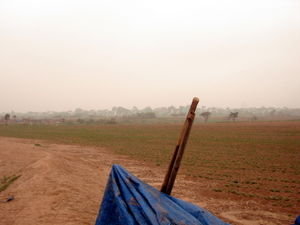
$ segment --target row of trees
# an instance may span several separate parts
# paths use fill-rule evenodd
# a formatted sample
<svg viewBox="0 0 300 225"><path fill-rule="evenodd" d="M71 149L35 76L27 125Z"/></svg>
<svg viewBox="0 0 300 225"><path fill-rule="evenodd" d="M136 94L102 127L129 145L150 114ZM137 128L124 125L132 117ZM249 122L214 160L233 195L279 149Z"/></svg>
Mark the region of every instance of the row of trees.
<svg viewBox="0 0 300 225"><path fill-rule="evenodd" d="M155 118L172 117L181 117L185 116L189 109L189 105L185 106L174 107L174 106L154 108L148 107L141 109L134 107L131 110L123 107L114 107L110 110L107 109L103 110L86 110L78 108L73 111L53 112L55 111L41 112L36 112L18 113L14 112L8 113L0 113L1 119L7 123L10 119L17 122L25 119L46 120L75 120L79 119L83 120L112 119L110 118L145 119ZM203 106L198 108L196 112L198 116L206 121L211 117L228 118L226 119L234 120L240 117L246 117L254 120L258 118L269 117L300 117L300 109L266 107L254 108L227 108L207 107Z"/></svg>
<svg viewBox="0 0 300 225"><path fill-rule="evenodd" d="M8 113L5 114L3 119L4 119L6 125L8 125L9 120L11 119L11 115ZM13 115L13 119L15 120L16 119L16 115Z"/></svg>

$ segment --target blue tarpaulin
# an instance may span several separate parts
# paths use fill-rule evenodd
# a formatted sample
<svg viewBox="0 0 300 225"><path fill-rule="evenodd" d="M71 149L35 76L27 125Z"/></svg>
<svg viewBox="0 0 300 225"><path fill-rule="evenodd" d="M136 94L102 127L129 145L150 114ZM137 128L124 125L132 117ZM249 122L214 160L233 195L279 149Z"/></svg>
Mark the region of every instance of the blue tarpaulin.
<svg viewBox="0 0 300 225"><path fill-rule="evenodd" d="M163 193L151 186L143 182L118 165L113 165L106 188L98 216L96 221L96 225L225 225L229 225L207 211L190 203L173 197Z"/></svg>
<svg viewBox="0 0 300 225"><path fill-rule="evenodd" d="M300 225L300 214L296 219L294 225Z"/></svg>

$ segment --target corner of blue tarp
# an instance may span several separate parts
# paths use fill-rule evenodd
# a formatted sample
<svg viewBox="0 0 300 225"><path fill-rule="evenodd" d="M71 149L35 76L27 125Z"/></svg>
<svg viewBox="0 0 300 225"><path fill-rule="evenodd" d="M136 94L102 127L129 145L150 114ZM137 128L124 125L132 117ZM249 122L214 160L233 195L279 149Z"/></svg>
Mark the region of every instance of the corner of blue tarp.
<svg viewBox="0 0 300 225"><path fill-rule="evenodd" d="M204 209L185 201L173 197L163 193L151 186L143 182L118 165L113 165L109 177L104 195L96 221L96 225L224 225L228 224L224 222Z"/></svg>
<svg viewBox="0 0 300 225"><path fill-rule="evenodd" d="M300 215L295 219L295 223L292 225L300 225Z"/></svg>

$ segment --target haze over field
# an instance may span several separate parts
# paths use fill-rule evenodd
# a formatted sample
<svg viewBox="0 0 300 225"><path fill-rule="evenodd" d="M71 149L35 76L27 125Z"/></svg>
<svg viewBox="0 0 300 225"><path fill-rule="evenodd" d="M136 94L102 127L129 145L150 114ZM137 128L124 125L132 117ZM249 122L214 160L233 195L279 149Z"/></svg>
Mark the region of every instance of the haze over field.
<svg viewBox="0 0 300 225"><path fill-rule="evenodd" d="M15 110L19 112L52 110L56 111L71 110L79 107L86 109L103 109L118 105L129 108L133 106L142 107L150 106L154 107L174 105L187 105L194 96L199 96L201 105L225 107L258 107L262 106L283 107L300 107L300 23L300 0L223 0L201 1L158 0L120 1L71 0L67 1L49 0L1 0L0 5L0 112Z"/></svg>

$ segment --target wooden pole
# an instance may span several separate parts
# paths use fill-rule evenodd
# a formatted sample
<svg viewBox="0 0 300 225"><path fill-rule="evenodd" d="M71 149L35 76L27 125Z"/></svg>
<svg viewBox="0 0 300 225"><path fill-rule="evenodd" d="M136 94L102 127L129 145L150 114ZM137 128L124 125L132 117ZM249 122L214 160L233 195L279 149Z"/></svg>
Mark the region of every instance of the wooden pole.
<svg viewBox="0 0 300 225"><path fill-rule="evenodd" d="M180 165L188 139L190 132L195 116L195 111L197 107L199 100L197 97L194 97L188 113L181 133L179 137L178 142L176 146L170 163L163 184L161 188L161 192L165 193L170 195L172 191L175 181Z"/></svg>

